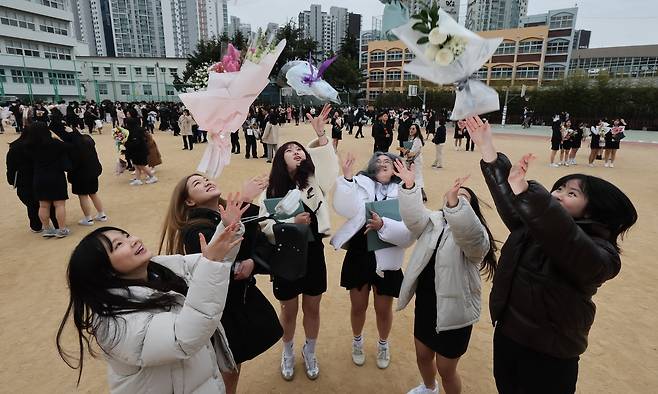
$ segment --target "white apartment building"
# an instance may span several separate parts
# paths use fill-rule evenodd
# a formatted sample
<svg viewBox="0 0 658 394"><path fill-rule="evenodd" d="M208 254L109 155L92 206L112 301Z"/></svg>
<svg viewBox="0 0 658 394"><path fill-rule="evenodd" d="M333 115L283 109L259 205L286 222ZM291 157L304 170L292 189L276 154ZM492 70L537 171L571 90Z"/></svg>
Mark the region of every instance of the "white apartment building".
<svg viewBox="0 0 658 394"><path fill-rule="evenodd" d="M472 31L482 31L508 29L519 27L519 23L521 18L527 15L528 0L468 0L466 19L465 26Z"/></svg>
<svg viewBox="0 0 658 394"><path fill-rule="evenodd" d="M27 1L23 0L3 0L0 4L0 97L18 97L27 101L42 98L57 100L68 97L78 97L81 88L77 82L75 58L76 48L85 49L76 39L72 24L74 18L70 0Z"/></svg>
<svg viewBox="0 0 658 394"><path fill-rule="evenodd" d="M317 55L325 57L332 53L338 52L347 34L350 18L350 14L346 8L338 7L330 7L329 13L321 11L321 5L311 4L310 10L306 10L299 13L298 18L298 26L302 29L303 38L309 38L314 40L318 45L318 51ZM355 26L354 30L360 30L360 26ZM353 34L359 34L358 31Z"/></svg>

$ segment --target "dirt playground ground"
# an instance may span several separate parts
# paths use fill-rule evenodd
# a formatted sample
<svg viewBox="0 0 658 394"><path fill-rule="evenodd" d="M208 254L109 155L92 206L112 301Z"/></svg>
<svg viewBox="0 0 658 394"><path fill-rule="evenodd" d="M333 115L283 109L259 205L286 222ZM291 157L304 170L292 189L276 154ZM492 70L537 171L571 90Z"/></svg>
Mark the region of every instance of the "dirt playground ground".
<svg viewBox="0 0 658 394"><path fill-rule="evenodd" d="M622 143L615 169L583 166L589 149L580 150L577 168L548 168L548 138L496 135L496 147L515 160L528 151L539 157L531 166L529 177L549 187L559 176L573 172L582 172L602 177L616 184L630 196L639 213L639 221L623 243L622 273L601 288L595 299L598 314L590 335L589 349L581 358L578 393L655 393L658 386L658 266L658 147L646 144ZM55 333L68 301L65 273L68 258L74 246L91 229L75 224L82 217L77 198L72 195L67 204L67 222L73 233L66 239L45 239L29 231L25 209L9 185L0 188L0 231L0 300L0 393L107 393L106 367L103 361L87 358L80 386L76 388L77 371L69 369L58 356L55 345ZM321 372L317 381L309 381L304 374L300 354L303 337L300 313L295 341L297 357L296 374L293 382L286 382L279 376L280 344L256 359L243 364L239 388L240 393L403 393L420 383L413 345L413 305L396 313L391 338L392 363L387 370L378 370L375 364L377 335L374 319L374 308L370 307L364 335L367 357L365 366L357 367L351 361L350 305L347 291L338 286L344 251L333 251L325 241L328 272L328 290L321 303L321 327L317 350ZM107 224L123 228L141 237L151 250L156 250L163 219L173 185L182 177L194 171L206 145L197 145L192 152L182 150L182 141L168 133L156 132L156 139L165 162L157 168L158 184L129 187L130 174L115 176L113 172L117 156L108 126L101 135L94 135L104 170L100 180L100 195L110 219ZM438 209L444 192L456 177L471 173L468 183L484 201L491 202L479 169L479 152L453 151L450 136L444 150L444 169L436 170L430 167L434 157L434 144L428 143L424 149L424 171L429 207ZM481 321L475 326L468 351L459 364L465 393L494 393L495 387L492 372L492 332L487 306L490 283L484 283ZM238 190L243 179L270 171L264 159L246 160L243 155L233 155L231 164L219 178L220 188L226 192ZM346 132L338 152L355 151L359 160L357 167L363 167L373 150L369 128L363 132L368 138L356 140ZM280 142L296 139L306 143L314 135L309 125L283 127ZM508 234L494 210L484 209L496 239L504 241ZM0 135L0 153L4 158L10 142L17 138L13 130ZM278 310L268 277L260 276L257 283ZM332 226L335 230L344 220L333 214ZM71 340L67 347L72 350L75 343Z"/></svg>

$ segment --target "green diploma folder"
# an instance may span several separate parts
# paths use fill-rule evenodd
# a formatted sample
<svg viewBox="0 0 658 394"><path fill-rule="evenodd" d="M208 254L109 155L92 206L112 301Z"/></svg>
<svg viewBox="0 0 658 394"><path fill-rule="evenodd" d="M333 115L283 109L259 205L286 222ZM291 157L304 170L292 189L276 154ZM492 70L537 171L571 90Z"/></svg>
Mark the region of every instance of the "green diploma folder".
<svg viewBox="0 0 658 394"><path fill-rule="evenodd" d="M366 220L371 219L371 211L373 211L383 218L384 217L392 219L397 221L401 221L401 217L399 211L399 201L395 199L370 202L365 203L366 215ZM367 238L367 247L368 251L372 251L392 247L396 245L383 241L378 237L378 233L372 229L366 234Z"/></svg>

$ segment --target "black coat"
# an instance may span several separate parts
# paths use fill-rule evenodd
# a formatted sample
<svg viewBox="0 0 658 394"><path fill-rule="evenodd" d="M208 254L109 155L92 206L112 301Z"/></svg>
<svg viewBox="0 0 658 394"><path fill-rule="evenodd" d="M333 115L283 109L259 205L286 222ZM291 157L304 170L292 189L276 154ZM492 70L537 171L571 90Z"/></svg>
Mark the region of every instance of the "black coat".
<svg viewBox="0 0 658 394"><path fill-rule="evenodd" d="M408 141L409 137L409 129L413 122L411 118L406 118L408 119L404 120L400 118L398 123L398 138L397 136L398 141Z"/></svg>
<svg viewBox="0 0 658 394"><path fill-rule="evenodd" d="M438 144L442 144L446 142L446 126L444 125L439 125L438 129L436 131L432 140L433 143Z"/></svg>
<svg viewBox="0 0 658 394"><path fill-rule="evenodd" d="M273 307L257 287L253 274L258 273L265 273L263 268L256 264L251 276L244 280L236 281L231 274L224 312L220 319L236 363L240 363L251 359L261 354L279 341L283 334L283 330ZM221 220L220 214L213 210L202 208L192 209L189 215L189 222L182 230L186 254L201 252L198 233L202 233L207 241L209 242ZM247 259L255 248L255 243L260 241L267 242L266 237L259 237L260 229L258 222L255 221L245 224L245 234L235 261ZM243 217L255 216L259 214L259 207L251 203Z"/></svg>
<svg viewBox="0 0 658 394"><path fill-rule="evenodd" d="M95 148L95 141L91 136L82 134L76 131L67 134L69 139L73 146L70 152L72 166L68 174L68 179L70 183L74 183L96 178L100 176L102 172L102 166L98 158L97 152Z"/></svg>
<svg viewBox="0 0 658 394"><path fill-rule="evenodd" d="M31 190L33 186L34 162L32 158L28 153L29 149L26 145L25 141L17 141L10 144L6 159L6 175L8 184L16 187L16 189L26 189Z"/></svg>
<svg viewBox="0 0 658 394"><path fill-rule="evenodd" d="M591 298L603 283L617 275L621 267L619 254L609 240L610 233L600 224L590 221L575 221L540 184L530 181L528 190L515 197L507 181L511 165L505 154L499 153L496 161L492 163L481 162L482 171L500 216L511 233L502 248L491 291L489 304L492 321L500 332L518 343L539 352L558 358L571 358L579 356L586 350L588 334L595 317L595 305Z"/></svg>

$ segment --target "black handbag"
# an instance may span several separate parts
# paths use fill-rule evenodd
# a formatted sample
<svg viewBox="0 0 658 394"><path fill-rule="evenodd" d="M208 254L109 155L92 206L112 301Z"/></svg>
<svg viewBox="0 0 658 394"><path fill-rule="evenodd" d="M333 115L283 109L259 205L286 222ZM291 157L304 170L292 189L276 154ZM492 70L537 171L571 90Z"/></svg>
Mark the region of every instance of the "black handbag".
<svg viewBox="0 0 658 394"><path fill-rule="evenodd" d="M275 244L273 245L268 242L260 242L256 245L252 257L254 261L264 267L274 276L290 281L298 280L307 274L308 242L314 240L309 225L305 224L286 223L277 221L273 226Z"/></svg>

